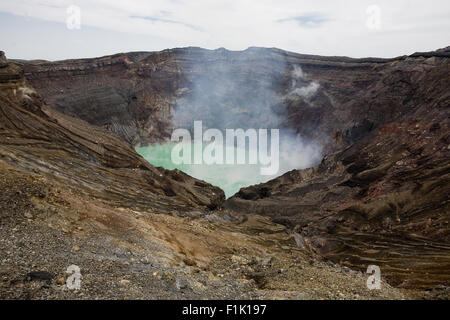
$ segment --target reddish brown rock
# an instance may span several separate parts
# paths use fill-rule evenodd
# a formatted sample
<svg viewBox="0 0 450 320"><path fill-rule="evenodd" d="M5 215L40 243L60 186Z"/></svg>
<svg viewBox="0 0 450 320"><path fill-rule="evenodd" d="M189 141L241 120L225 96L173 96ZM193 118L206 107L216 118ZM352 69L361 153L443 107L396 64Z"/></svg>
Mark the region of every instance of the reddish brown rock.
<svg viewBox="0 0 450 320"><path fill-rule="evenodd" d="M390 114L360 139L339 151L326 155L319 167L303 170L294 170L266 183L241 189L239 193L227 201L226 206L240 212L254 212L269 216L275 221L289 226L314 244L317 238L315 249L326 257L343 264L364 269L371 263L379 264L382 271L395 284L403 283L406 279L409 287L431 288L440 284L450 285L450 230L449 226L450 214L450 123L449 118L450 96L450 60L438 54L418 54L401 61L389 63L378 69L384 73L383 80L374 85L373 101L368 100L362 108L365 115L383 111ZM351 105L357 102L347 103L351 110Z"/></svg>
<svg viewBox="0 0 450 320"><path fill-rule="evenodd" d="M115 202L119 205L125 205L138 208L151 208L165 212L176 210L183 212L197 207L212 209L217 208L224 200L223 191L206 183L200 183L195 179L179 171L169 171L162 168L155 168L138 155L129 144L120 138L101 128L90 125L84 121L63 114L46 105L35 90L22 76L22 68L14 63L10 63L0 69L0 113L0 159L8 164L32 172L38 172L59 182L72 187L80 192L88 193L91 197Z"/></svg>
<svg viewBox="0 0 450 320"><path fill-rule="evenodd" d="M255 93L274 92L278 98L268 99L267 109L275 112L281 119L280 127L291 128L305 138L318 141L326 145L326 150L336 150L357 140L366 135L372 130L408 112L430 98L414 94L423 83L423 77L441 67L450 54L446 49L434 52L417 54L392 59L329 57L298 54L277 49L261 48L252 48L242 51L229 51L222 49L212 51L198 48L181 48L154 52L125 53L97 58L49 62L39 61L21 62L27 78L49 105L64 113L69 114L110 130L135 145L168 139L173 127L171 117L180 102L194 103L193 91L199 82L208 84L212 89L225 90L217 100L214 95L208 96L214 114L208 114L204 109L200 118L208 119L216 125L215 118L221 120L217 125L224 125L220 110L228 114L233 110L240 110L237 116L244 117L240 123L253 123L256 114L250 114L245 118L246 109ZM300 65L304 74L297 81L307 83L316 82L319 86L316 93L308 99L296 96L289 97L294 71ZM234 86L221 85L224 79L240 85ZM207 90L199 94L210 95Z"/></svg>

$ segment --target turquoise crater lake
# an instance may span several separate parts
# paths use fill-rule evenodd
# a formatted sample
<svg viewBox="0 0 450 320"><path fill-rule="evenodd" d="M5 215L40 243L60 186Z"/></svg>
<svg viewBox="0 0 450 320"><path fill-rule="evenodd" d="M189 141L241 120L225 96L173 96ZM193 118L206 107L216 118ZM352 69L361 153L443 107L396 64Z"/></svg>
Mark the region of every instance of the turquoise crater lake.
<svg viewBox="0 0 450 320"><path fill-rule="evenodd" d="M265 182L276 176L264 175L260 175L260 165L258 164L204 164L174 164L171 159L172 148L177 144L170 142L161 144L156 144L143 147L137 147L136 151L150 163L155 166L159 166L169 170L178 169L193 177L207 182L222 189L225 193L226 197L229 198L240 190L240 188Z"/></svg>

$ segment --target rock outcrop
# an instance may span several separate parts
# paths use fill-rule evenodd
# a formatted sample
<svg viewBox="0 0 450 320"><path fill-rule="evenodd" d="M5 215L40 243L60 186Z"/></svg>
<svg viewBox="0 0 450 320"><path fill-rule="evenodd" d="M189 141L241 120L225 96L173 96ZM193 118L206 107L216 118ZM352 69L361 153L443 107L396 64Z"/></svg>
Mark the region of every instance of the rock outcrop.
<svg viewBox="0 0 450 320"><path fill-rule="evenodd" d="M82 120L65 115L47 106L39 95L23 76L23 72L19 66L12 62L0 68L0 78L1 82L0 103L1 112L0 125L1 157L2 161L29 171L37 171L61 183L66 183L81 192L109 201L114 201L118 205L126 203L130 206L145 208L153 208L166 212L173 210L184 211L199 207L213 209L217 208L224 200L223 191L206 183L195 179L179 171L168 171L162 168L155 168L138 155L129 144L106 130L90 125Z"/></svg>
<svg viewBox="0 0 450 320"><path fill-rule="evenodd" d="M312 243L324 256L348 266L364 268L370 262L376 262L396 286L430 288L441 283L450 284L449 268L450 264L450 123L449 118L450 96L450 60L439 53L435 55L418 54L401 62L388 63L383 69L392 69L377 86L386 85L375 91L373 102L367 102L370 107L390 112L389 121L384 120L363 137L342 150L326 156L318 167L299 171L295 170L266 183L241 189L239 193L227 201L227 207L242 212L254 212L269 216L275 221L288 225L297 233ZM401 80L406 75L408 81Z"/></svg>
<svg viewBox="0 0 450 320"><path fill-rule="evenodd" d="M366 287L366 277L363 273L343 269L337 265L325 262L308 250L300 250L286 228L264 217L211 210L219 206L225 198L221 190L177 171L169 171L151 166L137 154L128 143L103 129L60 113L44 103L40 96L24 77L21 66L6 62L0 69L0 212L0 299L226 299L404 299L406 295L384 282L381 291L369 291ZM71 290L69 274L79 270L80 282L78 290Z"/></svg>
<svg viewBox="0 0 450 320"><path fill-rule="evenodd" d="M0 51L0 67L4 67L6 66L8 61L7 60L5 53L2 51Z"/></svg>
<svg viewBox="0 0 450 320"><path fill-rule="evenodd" d="M448 296L450 256L449 235L449 90L449 48L392 59L357 59L301 55L276 49L250 48L242 52L186 48L152 52L137 52L92 59L57 61L0 61L0 183L4 191L0 197L1 275L0 297L45 298L46 294L33 287L32 280L21 283L36 267L59 277L75 258L88 275L82 293L89 297L189 298L405 298L402 293L383 282L383 291L368 291L363 273L369 264L379 265L383 276L400 288L434 290L415 294L423 297ZM275 92L277 97L264 107L280 116L280 126L322 144L327 154L319 166L304 170L294 170L264 184L244 188L221 207L225 197L221 190L178 171L169 171L151 166L134 151L132 147L166 139L174 125L174 111L195 100L194 88L199 78L217 89L215 81L224 70L233 75L246 95L258 88ZM229 101L220 101L220 107L228 106L245 121L252 117L242 112L246 105L231 96ZM55 278L48 297L73 298L70 292L60 290ZM224 88L231 94L235 87Z"/></svg>
<svg viewBox="0 0 450 320"><path fill-rule="evenodd" d="M196 84L206 84L200 93L208 99L205 103L213 111L210 115L207 108L202 108L202 118L211 120L216 127L224 124L222 114L234 114L233 118L241 118L240 122L255 126L255 114L246 110L254 97L272 91L276 97L267 97L265 106L260 104L261 113L270 111L280 117L279 128L289 128L307 139L317 141L324 145L326 152L337 150L358 140L375 128L398 117L425 102L426 97L413 95L420 86L424 75L440 66L450 54L446 49L434 52L417 54L392 59L329 57L298 54L277 49L253 48L238 52L219 49L213 51L197 48L180 48L154 52L125 53L90 59L68 60L52 62L38 61L21 62L26 78L43 97L47 103L62 112L82 119L92 124L109 129L134 145L142 145L169 138L173 124L174 111L196 102ZM221 91L219 99L211 91ZM222 119L217 124L213 119Z"/></svg>

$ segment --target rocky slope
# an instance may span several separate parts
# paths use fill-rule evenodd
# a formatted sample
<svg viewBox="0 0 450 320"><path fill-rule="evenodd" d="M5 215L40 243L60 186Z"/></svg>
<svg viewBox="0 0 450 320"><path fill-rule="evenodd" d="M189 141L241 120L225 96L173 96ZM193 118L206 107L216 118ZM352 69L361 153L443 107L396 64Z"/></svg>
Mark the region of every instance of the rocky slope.
<svg viewBox="0 0 450 320"><path fill-rule="evenodd" d="M2 185L6 191L2 196L1 250L2 297L39 298L77 296L57 281L70 263L83 264L88 285L79 292L80 297L133 298L226 298L367 298L448 297L450 261L448 222L449 96L449 53L447 49L391 59L358 59L301 55L276 49L251 48L242 52L186 48L154 52L130 53L92 59L57 61L1 61L0 75L2 119L0 124ZM263 96L268 102L262 108L271 116L275 115L279 125L321 143L328 154L318 167L301 171L295 170L264 184L243 189L222 207L223 193L218 189L180 173L152 167L139 157L122 138L134 146L167 139L184 107L191 104L204 105L197 100L199 82L210 84L200 93L218 104L219 110L254 126L253 114L244 112L246 105L257 105L258 100L243 103L241 97ZM407 289L401 292L383 283L383 291L368 291L363 273L368 264L380 264L382 274L394 285ZM47 284L25 280L32 269L49 270L54 276ZM201 115L214 125L217 108ZM222 82L231 75L234 81L224 86ZM38 234L41 242L37 246L34 234ZM408 289L433 290L419 293Z"/></svg>
<svg viewBox="0 0 450 320"><path fill-rule="evenodd" d="M271 217L275 221L290 226L305 243L332 260L348 266L363 268L370 262L377 262L384 273L395 286L429 289L439 285L450 286L450 161L449 107L450 103L450 60L438 54L418 54L403 61L409 70L396 70L394 78L385 78L384 83L388 86L375 93L381 97L370 103L371 107L378 107L379 102L390 101L391 121L384 121L363 138L340 151L326 156L318 167L300 171L293 171L267 183L242 189L239 193L227 202L227 207L243 212L254 212ZM401 103L393 97L403 90L397 86L409 87L409 94L403 97L408 103ZM392 62L382 68L398 68L398 62ZM404 82L397 78L406 73L410 81Z"/></svg>
<svg viewBox="0 0 450 320"><path fill-rule="evenodd" d="M10 63L0 69L2 95L0 103L2 115L0 124L3 161L29 171L38 170L61 182L76 185L87 194L107 200L122 203L127 202L137 207L155 207L169 212L171 208L181 210L203 207L215 208L223 202L224 196L221 190L194 179L180 172L167 172L161 168L155 168L134 152L129 144L104 130L87 124L83 121L69 117L54 110L43 103L41 98L23 77L22 68Z"/></svg>
<svg viewBox="0 0 450 320"><path fill-rule="evenodd" d="M224 201L223 191L176 171L168 171L148 165L126 142L104 130L58 112L45 104L40 96L24 77L21 66L7 61L2 52L0 70L0 235L0 299L196 299L205 298L256 299L260 298L309 299L405 299L405 294L383 282L381 290L370 291L366 287L366 275L325 261L311 251L298 248L288 229L264 217L217 210L211 211ZM66 284L69 275L66 271L70 265L79 266L81 274L81 289L72 291Z"/></svg>
<svg viewBox="0 0 450 320"><path fill-rule="evenodd" d="M418 88L428 85L423 83L424 75L438 68L450 55L445 49L430 53L420 53L393 59L326 57L298 54L277 49L253 48L238 52L221 49L211 51L198 48L180 48L156 52L144 52L126 53L98 58L50 62L44 61L33 61L21 62L26 78L48 103L58 110L111 130L135 145L162 140L170 137L171 129L180 124L172 118L177 110L182 116L184 107L199 103L198 96L202 95L201 120L208 121L211 127L227 127L226 119L240 119L239 124L259 129L261 118L255 114L267 113L266 126L277 116L274 126L289 128L302 135L305 139L317 141L326 146L326 152L340 148L357 140L375 128L398 117L425 102L426 97L414 95ZM256 112L247 112L253 106L260 109ZM262 102L257 97L264 97Z"/></svg>

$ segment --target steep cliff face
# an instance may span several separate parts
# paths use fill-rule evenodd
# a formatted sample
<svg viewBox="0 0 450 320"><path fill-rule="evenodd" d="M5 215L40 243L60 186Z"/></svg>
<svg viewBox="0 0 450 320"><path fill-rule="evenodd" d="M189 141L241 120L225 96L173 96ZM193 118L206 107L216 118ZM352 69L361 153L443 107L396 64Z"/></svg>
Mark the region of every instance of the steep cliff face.
<svg viewBox="0 0 450 320"><path fill-rule="evenodd" d="M290 128L305 138L315 140L326 146L326 150L336 150L359 139L375 128L409 111L424 102L425 97L413 95L421 84L424 75L439 67L449 54L446 50L390 59L353 59L341 57L325 57L297 54L276 49L252 48L239 52L222 49L211 51L198 48L183 48L154 52L143 52L120 54L100 58L49 62L38 61L22 62L26 77L48 103L58 110L111 130L135 145L168 139L173 127L179 125L172 117L179 111L181 115L185 106L197 103L197 96L201 94L204 100L198 120L209 120L212 126L227 126L216 119L240 119L239 123L251 125L257 128L270 122L272 117L278 117L277 127ZM260 109L268 115L265 124L255 123L255 114L248 111L255 96L263 96L268 92L274 94L265 98L266 106L257 101Z"/></svg>
<svg viewBox="0 0 450 320"><path fill-rule="evenodd" d="M380 102L387 102L391 121L384 121L363 138L340 151L326 156L318 167L299 171L295 170L264 184L244 188L226 203L228 207L241 212L254 212L272 217L275 221L291 226L298 236L329 258L348 265L362 267L375 260L395 284L407 287L431 287L440 283L450 284L450 224L450 161L450 124L449 117L450 95L450 63L449 58L428 57L420 67L412 57L401 63L410 66L409 72L399 70L383 80L385 85L374 94L375 99L371 106L388 112ZM410 94L397 98L397 92L405 92L397 86L405 86ZM407 83L400 80L405 76L410 79Z"/></svg>
<svg viewBox="0 0 450 320"><path fill-rule="evenodd" d="M391 59L356 59L300 55L276 49L251 48L242 52L185 48L150 53L146 52L121 54L101 58L52 62L32 61L7 64L0 74L0 83L4 89L1 104L4 117L1 124L3 161L9 166L29 171L35 169L45 176L73 187L79 194L92 195L109 205L155 212L178 212L208 220L203 208L216 208L223 200L223 194L217 189L177 172L169 172L147 165L126 143L103 129L108 129L135 146L168 139L172 128L191 119L183 111L188 105L207 106L209 101L216 104L197 116L224 127L222 114L229 114L250 126L263 127L268 123L255 123L254 114L246 112L246 107L255 105L255 96L262 96L267 103L260 107L271 117L277 117L275 124L322 144L327 155L318 167L305 170L294 170L264 184L245 188L226 202L226 214L213 214L214 219L228 219L230 224L196 229L195 239L205 244L202 251L226 250L223 243L208 236L211 229L226 234L238 232L250 233L248 245L254 255L263 243L270 242L269 251L281 244L288 246L287 252L299 251L363 270L370 264L377 264L392 284L407 288L433 288L440 285L450 286L449 207L449 98L450 78L449 49ZM194 253L196 249L185 245L192 242L191 228L167 227L171 223L183 223L175 219L160 223L172 231L158 235L185 256L200 261ZM246 219L257 219L257 225L236 226ZM228 243L238 243L245 252L246 241L227 238ZM91 126L67 116L72 115L102 128ZM283 230L271 239L272 228ZM31 90L31 86L42 95L43 100ZM207 101L198 101L199 92ZM175 236L179 231L182 242ZM271 275L264 273L267 282Z"/></svg>
<svg viewBox="0 0 450 320"><path fill-rule="evenodd" d="M0 125L1 157L6 163L30 171L38 171L42 174L61 183L67 183L77 190L105 200L140 207L153 208L168 212L175 209L183 211L198 207L217 208L225 198L220 189L197 180L179 171L169 171L151 166L133 150L129 144L105 130L88 124L80 119L73 118L56 111L44 104L41 97L23 76L23 71L18 65L6 62L0 69L0 108L1 112Z"/></svg>
<svg viewBox="0 0 450 320"><path fill-rule="evenodd" d="M404 294L384 282L382 290L372 292L366 288L366 276L362 273L343 269L337 265L323 262L311 252L299 249L286 228L265 217L210 210L223 203L224 196L221 190L177 171L169 171L151 166L135 153L129 144L105 130L59 112L44 103L41 97L23 76L22 67L8 61L0 54L0 299L228 299L335 299L339 298L368 299L404 299ZM71 290L66 284L68 266L79 266L81 281L79 290Z"/></svg>

